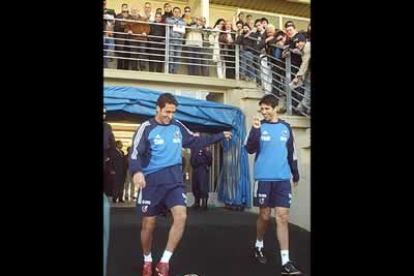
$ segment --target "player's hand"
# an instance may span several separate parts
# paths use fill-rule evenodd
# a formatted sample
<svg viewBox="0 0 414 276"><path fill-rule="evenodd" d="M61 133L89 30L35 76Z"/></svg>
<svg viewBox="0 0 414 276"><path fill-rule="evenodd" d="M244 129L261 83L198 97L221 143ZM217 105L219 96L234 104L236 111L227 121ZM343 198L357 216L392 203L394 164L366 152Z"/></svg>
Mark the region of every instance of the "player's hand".
<svg viewBox="0 0 414 276"><path fill-rule="evenodd" d="M298 182L293 182L293 186L296 188L298 186Z"/></svg>
<svg viewBox="0 0 414 276"><path fill-rule="evenodd" d="M259 128L261 127L261 123L259 117L255 116L253 118L253 127L255 128Z"/></svg>
<svg viewBox="0 0 414 276"><path fill-rule="evenodd" d="M232 132L224 131L223 130L224 137L228 140L232 138Z"/></svg>
<svg viewBox="0 0 414 276"><path fill-rule="evenodd" d="M133 182L135 186L136 190L137 189L145 188L146 185L145 178L144 174L141 172L137 172L139 173L134 174L133 178Z"/></svg>

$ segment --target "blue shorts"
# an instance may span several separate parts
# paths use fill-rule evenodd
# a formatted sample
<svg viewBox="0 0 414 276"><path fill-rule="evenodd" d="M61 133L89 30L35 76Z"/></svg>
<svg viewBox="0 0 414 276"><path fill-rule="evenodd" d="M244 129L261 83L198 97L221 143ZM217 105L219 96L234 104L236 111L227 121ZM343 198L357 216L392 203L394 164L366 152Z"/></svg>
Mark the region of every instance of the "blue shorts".
<svg viewBox="0 0 414 276"><path fill-rule="evenodd" d="M259 207L271 207L269 208L279 207L290 208L291 202L291 190L292 190L290 181L276 181L272 182L268 181L256 181L255 183L254 192L253 205Z"/></svg>
<svg viewBox="0 0 414 276"><path fill-rule="evenodd" d="M161 210L166 208L170 209L175 206L179 205L186 206L187 200L185 189L185 185L182 183L166 184L162 184L152 185L147 183L146 187L138 191L137 203L136 207L138 213L144 216L156 216L160 214Z"/></svg>

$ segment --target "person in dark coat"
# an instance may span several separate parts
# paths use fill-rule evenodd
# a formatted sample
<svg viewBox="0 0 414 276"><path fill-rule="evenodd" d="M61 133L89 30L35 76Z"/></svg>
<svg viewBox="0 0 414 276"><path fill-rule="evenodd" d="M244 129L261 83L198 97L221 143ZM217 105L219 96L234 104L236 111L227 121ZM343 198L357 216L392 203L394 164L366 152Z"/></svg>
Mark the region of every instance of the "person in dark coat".
<svg viewBox="0 0 414 276"><path fill-rule="evenodd" d="M209 187L209 168L212 164L212 156L210 151L208 147L203 148L205 149L193 150L191 152L191 157L190 161L193 168L192 179L192 191L195 199L194 208L200 208L207 211L207 206ZM201 205L199 204L201 199Z"/></svg>
<svg viewBox="0 0 414 276"><path fill-rule="evenodd" d="M115 172L115 184L113 192L113 201L114 203L119 202L124 202L123 198L124 192L124 186L126 175L126 161L124 152L121 150L123 146L122 142L118 140L116 143L115 158L114 162Z"/></svg>

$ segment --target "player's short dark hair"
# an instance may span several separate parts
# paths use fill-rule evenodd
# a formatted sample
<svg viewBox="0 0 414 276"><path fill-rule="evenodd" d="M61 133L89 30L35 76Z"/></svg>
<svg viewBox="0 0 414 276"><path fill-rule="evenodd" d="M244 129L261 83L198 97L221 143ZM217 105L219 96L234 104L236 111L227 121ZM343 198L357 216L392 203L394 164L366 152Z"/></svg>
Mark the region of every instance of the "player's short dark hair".
<svg viewBox="0 0 414 276"><path fill-rule="evenodd" d="M170 93L165 93L161 95L160 95L157 101L156 105L160 107L160 108L164 108L167 103L170 104L174 104L172 105L178 106L178 103L175 97Z"/></svg>
<svg viewBox="0 0 414 276"><path fill-rule="evenodd" d="M260 19L256 19L254 23L254 25L255 27L257 23L260 22L262 25L262 20Z"/></svg>
<svg viewBox="0 0 414 276"><path fill-rule="evenodd" d="M260 100L259 105L261 105L263 104L271 106L273 108L275 108L278 104L279 102L277 98L272 94L267 94Z"/></svg>

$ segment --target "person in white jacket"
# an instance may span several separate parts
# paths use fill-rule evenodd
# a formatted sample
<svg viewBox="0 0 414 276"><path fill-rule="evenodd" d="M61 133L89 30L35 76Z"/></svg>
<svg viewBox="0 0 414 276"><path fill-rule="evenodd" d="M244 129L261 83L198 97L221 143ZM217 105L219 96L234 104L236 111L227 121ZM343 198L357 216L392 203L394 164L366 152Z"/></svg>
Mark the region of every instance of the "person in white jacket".
<svg viewBox="0 0 414 276"><path fill-rule="evenodd" d="M201 75L201 72L199 64L201 64L201 51L203 46L202 27L202 22L199 16L194 17L194 21L190 24L188 29L185 43L187 52L185 56L190 57L187 59L188 67L188 75Z"/></svg>
<svg viewBox="0 0 414 276"><path fill-rule="evenodd" d="M223 80L226 76L226 70L224 61L221 55L219 40L219 37L223 28L225 21L225 20L221 18L216 21L216 22L213 28L212 36L209 36L213 38L213 44L212 42L213 48L213 61L216 63L217 67L217 77Z"/></svg>

